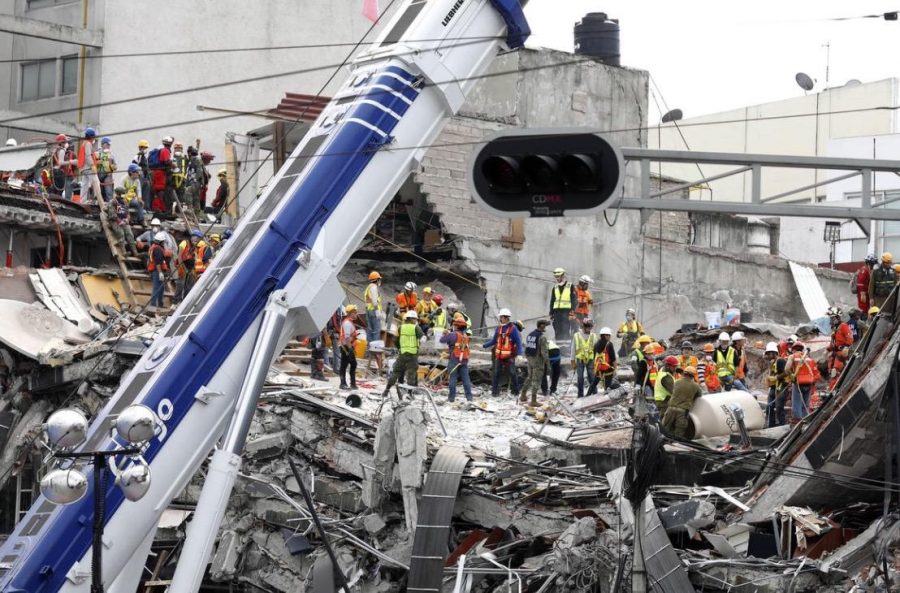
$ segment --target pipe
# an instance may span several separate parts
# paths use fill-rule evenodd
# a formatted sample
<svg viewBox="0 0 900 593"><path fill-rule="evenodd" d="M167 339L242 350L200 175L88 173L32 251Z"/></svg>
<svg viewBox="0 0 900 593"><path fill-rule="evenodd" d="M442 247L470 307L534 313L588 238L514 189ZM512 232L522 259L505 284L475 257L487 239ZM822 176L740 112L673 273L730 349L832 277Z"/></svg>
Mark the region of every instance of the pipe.
<svg viewBox="0 0 900 593"><path fill-rule="evenodd" d="M6 254L6 258L5 267L11 270L13 266L13 250L14 230L11 226L9 229L9 237L8 248Z"/></svg>

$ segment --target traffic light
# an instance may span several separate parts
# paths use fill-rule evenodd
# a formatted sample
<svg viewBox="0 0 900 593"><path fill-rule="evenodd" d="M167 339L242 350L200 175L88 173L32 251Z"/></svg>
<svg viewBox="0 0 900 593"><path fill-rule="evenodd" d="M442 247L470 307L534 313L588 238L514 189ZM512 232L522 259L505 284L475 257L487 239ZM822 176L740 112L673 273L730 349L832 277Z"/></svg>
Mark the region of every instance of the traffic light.
<svg viewBox="0 0 900 593"><path fill-rule="evenodd" d="M528 217L589 216L598 213L611 205L619 198L624 176L624 162L618 149L598 134L576 130L506 130L498 133L474 150L469 169L470 188L475 199L487 210L504 217L513 218Z"/></svg>

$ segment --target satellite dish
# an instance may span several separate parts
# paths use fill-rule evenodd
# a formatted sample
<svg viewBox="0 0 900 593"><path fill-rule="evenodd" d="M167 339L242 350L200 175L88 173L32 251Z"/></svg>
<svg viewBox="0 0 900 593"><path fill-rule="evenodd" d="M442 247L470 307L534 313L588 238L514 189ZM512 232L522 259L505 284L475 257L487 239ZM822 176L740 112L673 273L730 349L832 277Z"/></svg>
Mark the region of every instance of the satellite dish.
<svg viewBox="0 0 900 593"><path fill-rule="evenodd" d="M795 75L795 81L803 90L808 91L812 90L814 86L814 82L812 78L803 72L800 72Z"/></svg>
<svg viewBox="0 0 900 593"><path fill-rule="evenodd" d="M676 108L669 111L661 117L661 123L666 123L678 121L683 118L683 113L681 109Z"/></svg>
<svg viewBox="0 0 900 593"><path fill-rule="evenodd" d="M40 482L40 491L43 496L52 503L61 505L70 504L82 498L87 490L87 479L81 472L73 469L55 469L47 474Z"/></svg>

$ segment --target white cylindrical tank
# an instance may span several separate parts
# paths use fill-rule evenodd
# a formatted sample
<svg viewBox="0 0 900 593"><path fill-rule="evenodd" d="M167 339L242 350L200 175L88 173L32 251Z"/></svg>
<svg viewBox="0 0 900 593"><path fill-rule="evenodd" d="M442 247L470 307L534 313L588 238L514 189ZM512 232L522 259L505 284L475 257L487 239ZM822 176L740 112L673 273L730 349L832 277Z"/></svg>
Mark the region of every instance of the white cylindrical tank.
<svg viewBox="0 0 900 593"><path fill-rule="evenodd" d="M737 404L742 408L744 415L744 422L747 430L756 430L764 428L765 422L765 416L759 404L752 394L742 391L731 391L704 395L698 398L694 403L689 415L695 428L695 438L723 436L739 433L739 427L730 409L730 405Z"/></svg>

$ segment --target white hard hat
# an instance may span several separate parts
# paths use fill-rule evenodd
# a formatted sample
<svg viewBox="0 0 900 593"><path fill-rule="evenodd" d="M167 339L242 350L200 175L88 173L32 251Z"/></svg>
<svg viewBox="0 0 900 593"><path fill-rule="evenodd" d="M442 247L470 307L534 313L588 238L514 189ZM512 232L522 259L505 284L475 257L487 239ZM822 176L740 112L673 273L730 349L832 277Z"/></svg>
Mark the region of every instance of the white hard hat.
<svg viewBox="0 0 900 593"><path fill-rule="evenodd" d="M636 310L633 308L629 308L626 310L626 314L630 313L631 314L636 314Z"/></svg>
<svg viewBox="0 0 900 593"><path fill-rule="evenodd" d="M447 303L446 307L449 311L449 309L457 310L459 309L459 305L457 303L453 302L448 302L450 303Z"/></svg>
<svg viewBox="0 0 900 593"><path fill-rule="evenodd" d="M502 317L506 316L507 317L511 317L511 311L507 308L503 308L498 312L498 317Z"/></svg>
<svg viewBox="0 0 900 593"><path fill-rule="evenodd" d="M719 334L718 340L721 342L730 342L731 338L728 333L724 332L723 332Z"/></svg>
<svg viewBox="0 0 900 593"><path fill-rule="evenodd" d="M745 338L744 334L740 331L736 331L732 334L731 339L733 341L744 340Z"/></svg>
<svg viewBox="0 0 900 593"><path fill-rule="evenodd" d="M411 281L406 283L404 287L406 291L412 291L416 290L417 286L415 283Z"/></svg>
<svg viewBox="0 0 900 593"><path fill-rule="evenodd" d="M769 352L778 353L778 345L774 342L768 342L766 346L765 351L767 353Z"/></svg>
<svg viewBox="0 0 900 593"><path fill-rule="evenodd" d="M610 335L612 334L612 330L608 327L604 327L600 329L599 334L600 335Z"/></svg>
<svg viewBox="0 0 900 593"><path fill-rule="evenodd" d="M417 320L418 318L416 311L414 311L410 310L405 313L404 318L405 319L410 319Z"/></svg>
<svg viewBox="0 0 900 593"><path fill-rule="evenodd" d="M794 334L793 334L788 337L788 342L795 342L799 340L798 336Z"/></svg>
<svg viewBox="0 0 900 593"><path fill-rule="evenodd" d="M151 221L151 226L161 226L161 221L157 218L153 218Z"/></svg>
<svg viewBox="0 0 900 593"><path fill-rule="evenodd" d="M6 141L6 146L10 146L13 147L18 145L16 140L13 138L11 138Z"/></svg>
<svg viewBox="0 0 900 593"><path fill-rule="evenodd" d="M579 278L579 282L587 283L588 284L592 283L592 279L588 276L587 275L583 275Z"/></svg>
<svg viewBox="0 0 900 593"><path fill-rule="evenodd" d="M565 269L561 268L555 268L553 272L554 276L564 275L565 273Z"/></svg>
<svg viewBox="0 0 900 593"><path fill-rule="evenodd" d="M165 144L172 144L174 141L173 137L169 136L165 136L162 140L162 143Z"/></svg>
<svg viewBox="0 0 900 593"><path fill-rule="evenodd" d="M153 238L154 241L163 242L166 240L166 235L164 232L160 231L155 234Z"/></svg>

